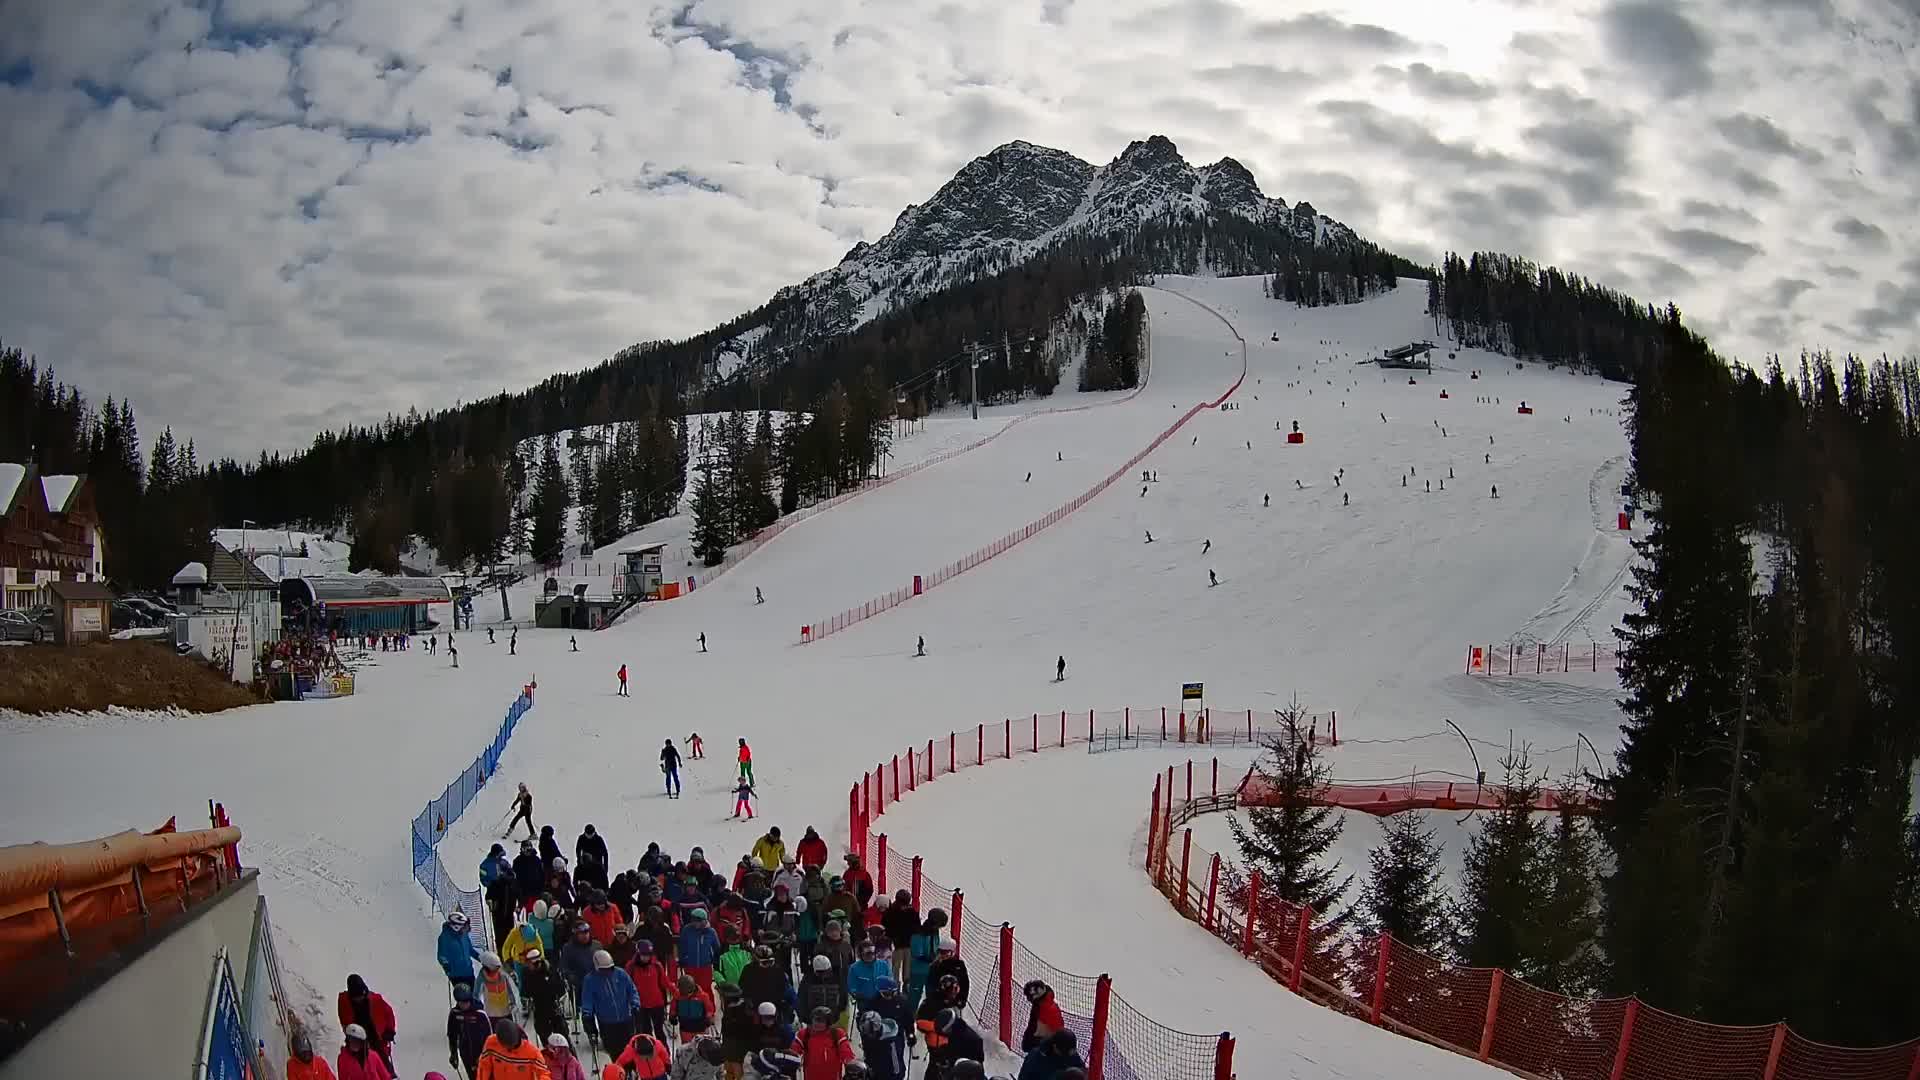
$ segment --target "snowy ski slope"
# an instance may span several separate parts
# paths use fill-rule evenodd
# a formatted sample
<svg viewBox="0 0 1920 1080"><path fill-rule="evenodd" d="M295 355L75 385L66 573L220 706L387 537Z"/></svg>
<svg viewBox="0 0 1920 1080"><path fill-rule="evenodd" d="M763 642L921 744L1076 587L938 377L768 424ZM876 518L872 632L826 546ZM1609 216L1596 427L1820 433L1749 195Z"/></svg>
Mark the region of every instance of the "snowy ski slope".
<svg viewBox="0 0 1920 1080"><path fill-rule="evenodd" d="M522 682L537 676L540 690L490 785L440 847L454 879L468 887L521 779L566 847L592 821L626 865L651 841L734 860L769 823L841 834L848 784L865 768L916 741L1027 711L1173 702L1182 680L1205 680L1210 704L1261 709L1289 699L1340 711L1343 740L1433 733L1448 716L1480 738L1562 747L1580 731L1608 750L1615 724L1605 682L1486 681L1460 673L1466 643L1604 633L1629 551L1610 518L1623 441L1613 410L1624 388L1471 351L1416 379L1352 364L1380 348L1434 335L1417 286L1353 307L1305 311L1264 299L1258 279L1167 279L1146 293L1153 325L1153 377L1137 397L1022 421L988 444L800 523L711 584L595 635L522 630L517 658L479 633L461 634L462 670L418 651L380 656L350 700L264 706L207 718L0 719L0 842L77 839L156 821L220 797L246 833L242 858L262 869L290 966L328 996L358 971L399 1010L402 1074L443 1061L444 985L432 958L436 922L408 871L407 822L479 751ZM1493 1075L1482 1066L1304 1005L1174 915L1137 870L1152 775L1176 755L1138 750L1094 756L1057 753L971 772L909 797L885 819L897 847L926 854L930 875L965 887L977 909L1018 924L1023 942L1061 968L1111 972L1122 995L1160 1022L1189 1031L1234 1031L1241 1076ZM1228 410L1205 410L1145 462L1158 483L1118 484L1074 515L943 587L817 644L796 645L799 625L905 584L1084 492L1197 402L1214 400L1242 375L1241 345L1205 303L1246 338L1246 375ZM1332 759L1340 776L1383 776L1417 767L1468 770L1464 749L1425 739L1344 747ZM726 789L735 737L753 743L764 821L732 823ZM712 759L689 767L683 800L659 795L658 747L699 730ZM613 672L623 662L634 672L634 697L615 698ZM1275 425L1298 419L1308 441L1289 447ZM1068 658L1068 680L1052 683L1055 656Z"/></svg>

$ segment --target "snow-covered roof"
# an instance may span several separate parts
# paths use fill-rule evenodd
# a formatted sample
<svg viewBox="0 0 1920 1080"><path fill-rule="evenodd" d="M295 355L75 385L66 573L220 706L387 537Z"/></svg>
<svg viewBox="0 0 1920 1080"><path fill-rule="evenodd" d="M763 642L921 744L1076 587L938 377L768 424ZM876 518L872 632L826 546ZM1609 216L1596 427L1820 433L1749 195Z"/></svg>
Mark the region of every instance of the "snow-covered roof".
<svg viewBox="0 0 1920 1080"><path fill-rule="evenodd" d="M0 513L10 508L15 493L26 474L26 467L20 464L0 461Z"/></svg>
<svg viewBox="0 0 1920 1080"><path fill-rule="evenodd" d="M52 512L61 513L67 511L67 503L78 488L80 477L76 475L42 475L41 481L48 508Z"/></svg>
<svg viewBox="0 0 1920 1080"><path fill-rule="evenodd" d="M208 570L205 563L194 561L186 564L172 577L172 584L178 586L205 586L208 581Z"/></svg>

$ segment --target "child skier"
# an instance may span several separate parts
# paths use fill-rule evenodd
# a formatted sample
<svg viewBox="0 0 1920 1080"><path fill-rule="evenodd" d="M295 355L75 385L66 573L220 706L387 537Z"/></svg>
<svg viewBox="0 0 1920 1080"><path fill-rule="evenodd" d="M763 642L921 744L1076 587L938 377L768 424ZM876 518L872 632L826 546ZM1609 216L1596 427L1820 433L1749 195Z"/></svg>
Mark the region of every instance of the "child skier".
<svg viewBox="0 0 1920 1080"><path fill-rule="evenodd" d="M754 788L750 779L743 775L734 790L736 801L733 816L737 820L744 811L747 820L752 820L754 816L750 800L755 794Z"/></svg>
<svg viewBox="0 0 1920 1080"><path fill-rule="evenodd" d="M700 760L704 758L703 741L696 731L685 740L690 746L690 760Z"/></svg>

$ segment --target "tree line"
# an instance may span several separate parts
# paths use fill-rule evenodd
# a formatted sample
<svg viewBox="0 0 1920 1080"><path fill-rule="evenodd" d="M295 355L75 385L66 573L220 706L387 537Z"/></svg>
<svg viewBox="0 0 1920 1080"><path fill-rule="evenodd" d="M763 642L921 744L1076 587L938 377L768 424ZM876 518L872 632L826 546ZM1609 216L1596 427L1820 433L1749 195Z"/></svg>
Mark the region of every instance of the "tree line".
<svg viewBox="0 0 1920 1080"><path fill-rule="evenodd" d="M1667 344L1661 311L1584 278L1516 256L1480 251L1465 259L1450 251L1428 285L1428 313L1462 346L1582 368L1619 381L1633 381L1659 361Z"/></svg>

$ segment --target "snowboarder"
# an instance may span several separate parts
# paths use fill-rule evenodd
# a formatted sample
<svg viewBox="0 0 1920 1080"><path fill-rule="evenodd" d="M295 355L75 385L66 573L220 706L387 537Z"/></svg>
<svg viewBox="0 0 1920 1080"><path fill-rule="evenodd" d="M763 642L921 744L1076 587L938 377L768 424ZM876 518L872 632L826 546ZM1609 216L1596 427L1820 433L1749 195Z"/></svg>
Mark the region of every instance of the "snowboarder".
<svg viewBox="0 0 1920 1080"><path fill-rule="evenodd" d="M1140 495L1140 497L1144 497L1147 492L1147 486L1143 485Z"/></svg>
<svg viewBox="0 0 1920 1080"><path fill-rule="evenodd" d="M1448 479L1454 478L1454 472L1453 468L1449 465L1448 475Z"/></svg>
<svg viewBox="0 0 1920 1080"><path fill-rule="evenodd" d="M1301 481L1296 478L1296 490L1304 490L1304 487Z"/></svg>
<svg viewBox="0 0 1920 1080"><path fill-rule="evenodd" d="M1338 472L1334 476L1335 484L1337 488L1341 486L1341 476Z"/></svg>
<svg viewBox="0 0 1920 1080"><path fill-rule="evenodd" d="M1058 657L1056 665L1056 677L1055 682L1059 682L1064 681L1066 666L1066 662L1063 655Z"/></svg>
<svg viewBox="0 0 1920 1080"><path fill-rule="evenodd" d="M685 741L690 747L690 760L700 760L704 758L704 742L697 732L692 732Z"/></svg>
<svg viewBox="0 0 1920 1080"><path fill-rule="evenodd" d="M618 685L617 696L630 696L628 688L628 671L627 666L623 663L619 668L617 672Z"/></svg>
<svg viewBox="0 0 1920 1080"><path fill-rule="evenodd" d="M678 774L681 757L678 751L669 738L664 744L660 756L661 767L665 778L666 796L671 799L679 797L681 784Z"/></svg>
<svg viewBox="0 0 1920 1080"><path fill-rule="evenodd" d="M1402 484L1403 488L1408 487L1408 477L1403 473Z"/></svg>
<svg viewBox="0 0 1920 1080"><path fill-rule="evenodd" d="M1207 554L1210 550L1211 546L1211 540L1209 538L1203 541L1203 555Z"/></svg>
<svg viewBox="0 0 1920 1080"><path fill-rule="evenodd" d="M924 636L917 636L917 642L916 657L923 657L926 655L925 648L925 641Z"/></svg>
<svg viewBox="0 0 1920 1080"><path fill-rule="evenodd" d="M1209 579L1209 587L1215 587L1218 583L1217 576L1214 570L1209 569L1208 573Z"/></svg>
<svg viewBox="0 0 1920 1080"><path fill-rule="evenodd" d="M1145 543L1151 544L1154 541L1152 536L1150 530L1145 530Z"/></svg>
<svg viewBox="0 0 1920 1080"><path fill-rule="evenodd" d="M515 800L515 815L509 822L504 835L511 834L515 825L524 820L528 829L528 837L530 841L536 834L535 826L531 819L533 799L530 791L525 783L519 783Z"/></svg>
<svg viewBox="0 0 1920 1080"><path fill-rule="evenodd" d="M698 642L700 646L700 651L704 653L708 652L706 635L702 631L698 637Z"/></svg>
<svg viewBox="0 0 1920 1080"><path fill-rule="evenodd" d="M763 593L760 587L756 586L755 589L755 594L756 604L764 604L765 601Z"/></svg>
<svg viewBox="0 0 1920 1080"><path fill-rule="evenodd" d="M754 816L750 800L755 794L753 784L747 776L743 775L734 789L735 803L733 818L738 819L744 811L747 820L752 820Z"/></svg>

